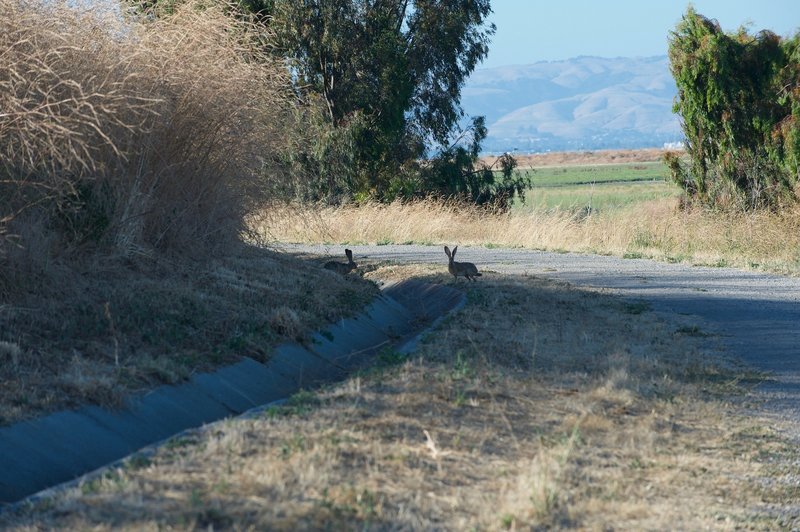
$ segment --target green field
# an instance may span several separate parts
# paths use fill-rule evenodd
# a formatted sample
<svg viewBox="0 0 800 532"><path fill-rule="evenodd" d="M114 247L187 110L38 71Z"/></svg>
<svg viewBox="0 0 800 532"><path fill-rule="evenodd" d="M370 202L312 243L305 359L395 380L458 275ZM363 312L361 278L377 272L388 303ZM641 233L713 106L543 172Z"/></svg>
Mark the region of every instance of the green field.
<svg viewBox="0 0 800 532"><path fill-rule="evenodd" d="M534 187L547 187L571 185L647 181L665 181L668 176L668 168L661 162L650 162L646 163L610 164L567 166L543 167L535 168L532 174Z"/></svg>
<svg viewBox="0 0 800 532"><path fill-rule="evenodd" d="M603 211L623 208L641 202L676 196L679 192L679 188L667 181L668 171L665 165L660 162L643 163L540 167L528 172L533 184L526 194L526 201L524 205L519 201L515 206L517 210L560 210L575 211L586 208Z"/></svg>

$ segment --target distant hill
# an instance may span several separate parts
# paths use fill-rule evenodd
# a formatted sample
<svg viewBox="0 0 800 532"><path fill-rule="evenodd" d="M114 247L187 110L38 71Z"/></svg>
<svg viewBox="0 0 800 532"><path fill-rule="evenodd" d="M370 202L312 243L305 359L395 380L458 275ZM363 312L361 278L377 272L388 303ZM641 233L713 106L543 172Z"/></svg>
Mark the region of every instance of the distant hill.
<svg viewBox="0 0 800 532"><path fill-rule="evenodd" d="M528 152L655 147L682 140L679 118L670 111L677 90L669 70L667 56L640 58L602 58L584 56L568 60L475 70L462 91L462 104L468 115L485 115L490 134L483 146L486 152L518 151Z"/></svg>

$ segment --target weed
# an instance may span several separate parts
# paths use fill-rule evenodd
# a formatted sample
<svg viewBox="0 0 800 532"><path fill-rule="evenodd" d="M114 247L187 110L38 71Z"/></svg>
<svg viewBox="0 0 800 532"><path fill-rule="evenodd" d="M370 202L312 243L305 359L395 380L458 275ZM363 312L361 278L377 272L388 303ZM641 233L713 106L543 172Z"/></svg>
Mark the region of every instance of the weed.
<svg viewBox="0 0 800 532"><path fill-rule="evenodd" d="M464 406L467 402L467 395L464 389L457 389L455 392L455 396L453 402L455 406L460 407Z"/></svg>
<svg viewBox="0 0 800 532"><path fill-rule="evenodd" d="M454 359L452 369L450 376L454 381L471 380L476 375L476 370L472 362L469 358L463 351L459 350L456 354L455 361Z"/></svg>
<svg viewBox="0 0 800 532"><path fill-rule="evenodd" d="M285 409L280 406L276 405L272 405L263 410L261 415L268 419L274 419L284 414Z"/></svg>
<svg viewBox="0 0 800 532"><path fill-rule="evenodd" d="M197 489L198 488L193 488L190 493L188 501L189 505L193 508L201 508L205 505L204 498L202 494L201 490Z"/></svg>
<svg viewBox="0 0 800 532"><path fill-rule="evenodd" d="M628 251L628 252L623 253L622 258L627 259L640 259L644 258L644 254L640 252L632 252Z"/></svg>
<svg viewBox="0 0 800 532"><path fill-rule="evenodd" d="M377 505L377 496L369 490L365 489L357 496L357 503L361 514L364 518L368 519L377 515L376 507Z"/></svg>
<svg viewBox="0 0 800 532"><path fill-rule="evenodd" d="M628 302L624 303L623 307L623 311L629 314L634 315L638 315L651 310L651 306L648 302L642 301L638 301L634 302Z"/></svg>
<svg viewBox="0 0 800 532"><path fill-rule="evenodd" d="M515 523L515 518L513 514L505 514L500 518L501 526L504 529L509 530L513 528Z"/></svg>
<svg viewBox="0 0 800 532"><path fill-rule="evenodd" d="M634 232L631 242L632 247L647 248L655 246L657 243L657 241L650 230L644 229L639 229Z"/></svg>
<svg viewBox="0 0 800 532"><path fill-rule="evenodd" d="M191 436L178 436L169 439L164 445L166 449L173 450L184 448L194 445L196 443L196 439Z"/></svg>
<svg viewBox="0 0 800 532"><path fill-rule="evenodd" d="M400 364L407 360L407 356L403 354L391 347L386 347L379 352L377 356L377 364L379 368L387 368L399 365Z"/></svg>
<svg viewBox="0 0 800 532"><path fill-rule="evenodd" d="M224 429L227 445L219 446L219 426L198 430L197 443L177 453L164 453L148 467L123 472L133 480L121 491L111 482L99 484L91 498L73 490L59 495L48 510L0 517L0 527L34 529L56 521L75 530L103 527L109 515L142 528L238 527L251 529L362 529L381 528L438 529L610 529L623 522L630 529L717 529L719 515L748 526L790 511L799 494L781 479L796 469L797 447L783 436L776 420L742 415L729 395L754 376L700 349L706 342L689 334L675 334L681 323L625 311L631 302L534 277L498 275L484 280L493 296L481 304L467 304L454 319L443 320L428 342L398 370L360 376L343 384L293 398L296 407L320 404L301 416L277 416L230 420ZM391 279L421 270L394 267L373 272ZM537 365L526 364L535 337ZM203 515L206 509L224 508L224 512Z"/></svg>
<svg viewBox="0 0 800 532"><path fill-rule="evenodd" d="M800 234L797 230L800 208L790 207L779 213L725 213L679 209L675 190L662 183L654 186L667 187L666 194L647 196L641 184L615 185L618 199L610 198L611 206L596 205L597 197L593 198L593 207L600 210L576 224L571 209L587 202L580 195L589 191L550 189L564 194L556 203L567 207L551 207L535 204L537 189L529 194L533 202L525 206L515 206L509 214L499 215L468 209L454 209L446 203L426 201L386 205L365 204L358 207L323 208L320 215L325 222L325 234L333 234L336 241L350 241L354 227L368 227L366 239L390 238L396 242L415 242L430 245L457 241L463 245L515 247L561 252L593 252L633 258L651 257L657 259L712 265L747 267L751 265L777 272L800 272ZM289 213L268 229L288 241L320 242L324 233L297 232L296 216Z"/></svg>
<svg viewBox="0 0 800 532"><path fill-rule="evenodd" d="M147 456L141 453L137 453L132 456L125 461L125 468L129 470L136 470L144 468L149 467L152 463L151 459Z"/></svg>
<svg viewBox="0 0 800 532"><path fill-rule="evenodd" d="M283 341L310 338L310 330L355 313L373 298L378 289L369 281L322 275L314 263L295 260L262 250L244 248L229 257L204 265L173 260L169 267L145 267L140 263L111 261L97 274L75 272L69 283L30 294L23 303L41 309L33 315L14 305L0 315L0 330L18 331L19 339L0 351L0 407L5 423L90 401L108 406L120 404L125 394L164 384L180 382L194 373L234 362L243 356L266 362L272 347ZM35 351L15 347L27 343L36 345ZM330 333L322 332L322 336L332 340ZM109 301L107 314L104 304L96 303Z"/></svg>
<svg viewBox="0 0 800 532"><path fill-rule="evenodd" d="M19 234L25 248L32 223L64 243L61 247L99 246L130 257L150 249L206 253L238 240L254 197L263 191L265 153L276 153L280 136L267 121L286 117L291 82L281 67L260 51L260 28L244 17L226 15L237 8L232 4L206 5L201 11L190 1L161 16L117 18L87 15L58 3L43 11L16 2L3 0L0 27L0 53L5 59L1 96L10 112L0 115L0 144L5 165L0 218L25 210L28 217L11 217L9 230ZM8 258L19 266L54 259L12 251ZM29 279L14 279L24 287ZM231 34L237 34L236 46L231 41Z"/></svg>
<svg viewBox="0 0 800 532"><path fill-rule="evenodd" d="M116 489L123 487L126 482L123 476L116 469L112 469L105 472L101 475L96 476L87 481L80 482L79 488L82 495L95 495L100 493L109 487Z"/></svg>
<svg viewBox="0 0 800 532"><path fill-rule="evenodd" d="M305 436L301 434L294 434L287 440L282 443L280 447L280 454L283 459L287 459L296 453L305 450L306 443Z"/></svg>
<svg viewBox="0 0 800 532"><path fill-rule="evenodd" d="M97 478L86 482L82 482L80 486L81 491L82 495L90 495L98 493L100 491L101 479Z"/></svg>
<svg viewBox="0 0 800 532"><path fill-rule="evenodd" d="M630 468L632 469L639 470L644 469L646 466L642 461L640 457L636 456L638 457L634 457L630 464Z"/></svg>
<svg viewBox="0 0 800 532"><path fill-rule="evenodd" d="M320 404L320 399L316 393L306 390L300 390L292 395L288 400L283 407L284 413L286 415L305 416Z"/></svg>
<svg viewBox="0 0 800 532"><path fill-rule="evenodd" d="M707 337L711 335L702 331L698 326L694 325L690 326L683 326L676 329L675 334L683 334L688 336L699 337Z"/></svg>

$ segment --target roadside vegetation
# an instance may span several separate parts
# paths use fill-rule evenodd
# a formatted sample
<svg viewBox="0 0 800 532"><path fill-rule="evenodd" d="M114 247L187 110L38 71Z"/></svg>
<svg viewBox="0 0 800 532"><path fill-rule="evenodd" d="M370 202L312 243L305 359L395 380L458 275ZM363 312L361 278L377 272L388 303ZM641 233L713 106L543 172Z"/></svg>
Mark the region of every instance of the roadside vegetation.
<svg viewBox="0 0 800 532"><path fill-rule="evenodd" d="M766 29L752 36L743 26L735 33L724 33L716 21L705 17L690 7L669 37L670 68L679 91L673 110L681 114L689 161L687 165L673 153L666 156L675 182L683 188L687 201L707 207L728 210L780 209L797 204L800 184L800 34L783 38Z"/></svg>
<svg viewBox="0 0 800 532"><path fill-rule="evenodd" d="M537 169L532 178L536 184L528 193L525 204L517 203L509 212L491 211L455 202L447 203L431 200L407 203L320 206L311 216L304 208L282 206L274 224L260 226L259 232L267 239L307 243L409 243L439 245L457 242L463 245L498 247L524 247L534 249L615 255L630 258L644 258L700 265L752 269L791 275L800 275L800 208L791 205L779 210L725 211L683 207L680 188L665 182L613 182L591 185L552 185L537 177L541 169ZM582 166L576 170L581 173L587 169Z"/></svg>
<svg viewBox="0 0 800 532"><path fill-rule="evenodd" d="M276 342L300 340L324 323L355 312L377 292L371 284L319 271L319 264L300 262L242 241L249 232L246 217L276 196L285 168L276 161L291 139L294 108L291 85L284 67L263 52L263 28L243 13L231 17L232 5L185 3L164 14L127 20L80 11L57 3L37 6L13 0L0 0L0 221L0 425L85 402L117 405L127 393L182 379L245 355L264 360Z"/></svg>
<svg viewBox="0 0 800 532"><path fill-rule="evenodd" d="M466 244L580 251L754 268L796 274L800 271L800 209L791 201L793 168L775 162L793 146L796 85L792 85L783 144L768 154L782 193L707 194L692 202L695 165L673 156L666 161L679 187L661 181L665 166L628 155L603 168L567 160L527 173L514 157L479 158L487 127L480 117L465 117L458 100L464 80L488 52L490 1L287 1L141 1L107 17L61 4L0 0L0 400L0 426L84 403L118 406L127 396L250 356L263 361L277 342L303 341L322 324L355 313L378 292L373 281L417 277L437 283L450 282L443 268L366 264L356 275L342 276L322 269L325 258L300 259L268 250L272 241ZM798 526L790 465L799 458L774 422L742 414L749 387L763 378L712 352L699 326L654 315L642 304L531 277L489 275L467 287L468 306L433 333L410 361L384 352L373 369L320 392L303 391L281 407L195 431L51 498L0 516L2 529L307 528L489 528L549 527L608 528L623 522L634 528L790 528ZM722 165L702 177L713 180L730 166ZM797 50L784 43L792 67ZM735 196L728 204L705 200Z"/></svg>
<svg viewBox="0 0 800 532"><path fill-rule="evenodd" d="M260 28L251 21L226 15L224 3L201 8L195 3L186 3L165 16L127 20L89 10L82 12L57 2L38 7L13 0L2 0L0 43L5 66L0 73L0 157L0 212L4 237L0 251L5 264L0 279L0 294L22 291L44 277L53 261L88 255L94 250L132 258L162 252L206 256L238 241L244 227L244 216L268 197L273 183L263 177L276 175L280 169L265 157L280 151L287 140L280 124L291 118L291 89L287 74L279 63L261 52Z"/></svg>
<svg viewBox="0 0 800 532"><path fill-rule="evenodd" d="M0 426L59 410L93 404L118 408L131 393L142 393L158 385L179 383L194 374L238 361L243 355L263 362L268 360L272 348L283 342L307 342L314 331L329 323L356 313L379 293L376 287L357 276L346 278L321 269L322 261L302 261L270 251L255 248L234 250L230 255L192 264L167 259L126 261L110 258L81 263L87 272L65 271L59 278L63 285L30 293L3 308L0 324L5 339L0 344Z"/></svg>
<svg viewBox="0 0 800 532"><path fill-rule="evenodd" d="M149 529L439 529L719 529L774 530L798 527L797 486L793 479L798 447L783 435L779 423L740 413L750 387L763 380L710 349L715 342L688 318L667 318L650 312L645 304L534 277L500 275L486 272L480 283L465 284L468 305L428 335L413 358L407 360L387 351L373 368L322 391L298 393L286 403L240 419L224 421L174 438L151 453L134 455L123 465L0 518L4 528L24 530L57 527L100 530ZM367 277L386 280L414 277L437 283L451 282L442 266L371 266Z"/></svg>

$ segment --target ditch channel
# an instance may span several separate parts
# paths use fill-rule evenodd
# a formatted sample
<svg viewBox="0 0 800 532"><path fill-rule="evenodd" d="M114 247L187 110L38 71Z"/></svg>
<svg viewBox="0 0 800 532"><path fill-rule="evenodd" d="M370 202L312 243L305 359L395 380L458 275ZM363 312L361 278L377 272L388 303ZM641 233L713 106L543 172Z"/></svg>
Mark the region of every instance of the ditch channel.
<svg viewBox="0 0 800 532"><path fill-rule="evenodd" d="M197 374L184 384L157 388L145 394L129 398L124 407L116 410L94 406L59 412L0 428L0 511L21 501L38 498L66 483L79 482L82 475L92 475L136 452L159 444L181 432L226 418L241 415L285 399L300 390L311 389L340 380L372 363L381 352L388 349L406 355L413 351L420 337L447 315L463 306L466 300L462 291L452 287L408 280L383 286L382 292L359 316L341 320L314 334L307 345L285 343L274 350L268 363L261 363L249 358L211 373Z"/></svg>

